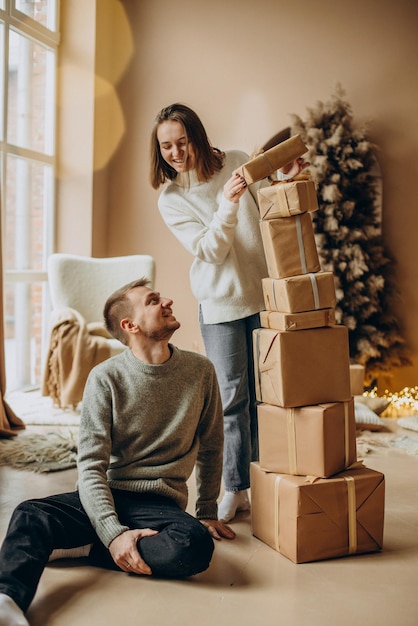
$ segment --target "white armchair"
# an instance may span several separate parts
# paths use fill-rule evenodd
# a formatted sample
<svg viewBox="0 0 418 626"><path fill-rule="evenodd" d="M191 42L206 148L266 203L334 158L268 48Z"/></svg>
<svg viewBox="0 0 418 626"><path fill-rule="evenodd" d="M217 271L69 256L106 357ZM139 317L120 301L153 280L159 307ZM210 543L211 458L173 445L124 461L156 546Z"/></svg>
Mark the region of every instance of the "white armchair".
<svg viewBox="0 0 418 626"><path fill-rule="evenodd" d="M42 390L43 395L52 397L55 404L64 408L68 406L74 407L80 402L89 371L97 363L127 348L123 344L108 335L103 323L103 307L108 296L121 286L142 277L148 278L153 288L155 277L155 261L151 255L136 255L102 258L85 257L71 254L56 253L50 256L47 263L49 287L52 307L50 343L46 360Z"/></svg>

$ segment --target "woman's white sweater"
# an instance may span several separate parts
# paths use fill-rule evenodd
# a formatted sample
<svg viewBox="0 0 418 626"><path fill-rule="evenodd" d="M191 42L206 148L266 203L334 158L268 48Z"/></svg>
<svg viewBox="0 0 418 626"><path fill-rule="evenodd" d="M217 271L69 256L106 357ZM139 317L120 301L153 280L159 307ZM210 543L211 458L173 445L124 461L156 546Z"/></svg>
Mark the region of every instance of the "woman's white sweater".
<svg viewBox="0 0 418 626"><path fill-rule="evenodd" d="M245 152L231 151L226 153L224 167L207 182L199 182L195 170L179 176L165 186L159 198L158 208L166 224L181 243L194 257L190 272L190 277L192 292L201 306L203 319L207 325L241 319L264 309L264 303L261 280L268 275L259 223L260 217L254 194L264 182L252 186L243 195L238 203L231 202L224 197L223 188L233 171L249 159Z"/></svg>

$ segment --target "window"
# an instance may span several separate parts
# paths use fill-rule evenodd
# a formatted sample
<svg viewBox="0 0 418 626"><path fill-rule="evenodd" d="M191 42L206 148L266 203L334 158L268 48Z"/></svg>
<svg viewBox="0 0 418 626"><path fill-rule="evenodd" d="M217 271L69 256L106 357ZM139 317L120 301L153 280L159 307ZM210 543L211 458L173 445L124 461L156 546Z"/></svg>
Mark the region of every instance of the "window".
<svg viewBox="0 0 418 626"><path fill-rule="evenodd" d="M47 287L46 261L52 250L53 221L55 209L55 119L56 63L58 40L58 18L59 0L0 0L0 106L1 160L0 164L2 205L5 341L7 391L40 385L44 358L47 316L43 313L49 310Z"/></svg>

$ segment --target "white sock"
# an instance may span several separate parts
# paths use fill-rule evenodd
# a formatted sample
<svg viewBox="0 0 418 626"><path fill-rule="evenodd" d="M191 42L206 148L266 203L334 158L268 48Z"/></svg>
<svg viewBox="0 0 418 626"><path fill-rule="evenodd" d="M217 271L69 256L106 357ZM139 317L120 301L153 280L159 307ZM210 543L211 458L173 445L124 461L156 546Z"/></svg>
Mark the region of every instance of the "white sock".
<svg viewBox="0 0 418 626"><path fill-rule="evenodd" d="M49 558L49 562L56 560L62 559L79 558L86 557L89 555L92 545L91 543L86 545L67 549L54 549L51 554Z"/></svg>
<svg viewBox="0 0 418 626"><path fill-rule="evenodd" d="M29 626L29 623L26 619L23 612L14 601L11 597L3 593L0 593L0 626Z"/></svg>
<svg viewBox="0 0 418 626"><path fill-rule="evenodd" d="M220 521L227 522L231 521L239 511L245 511L249 509L250 505L247 490L243 490L239 491L233 492L226 491L222 500L218 508L218 518Z"/></svg>

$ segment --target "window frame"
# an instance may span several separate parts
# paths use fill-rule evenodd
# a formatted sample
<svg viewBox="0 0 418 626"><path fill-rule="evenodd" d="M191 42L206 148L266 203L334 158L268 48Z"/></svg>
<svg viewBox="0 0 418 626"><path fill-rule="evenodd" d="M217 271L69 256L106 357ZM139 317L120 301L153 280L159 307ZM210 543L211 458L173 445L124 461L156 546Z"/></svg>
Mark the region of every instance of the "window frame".
<svg viewBox="0 0 418 626"><path fill-rule="evenodd" d="M2 105L0 127L0 182L2 231L4 239L5 228L8 160L14 157L23 159L28 162L51 168L51 188L47 187L48 197L43 199L46 203L45 224L43 232L42 269L16 269L8 270L3 267L4 284L21 285L42 284L41 358L43 364L46 355L50 304L48 289L47 260L53 250L54 242L57 188L56 190L57 172L57 95L58 49L60 41L59 23L60 11L60 0L55 0L55 14L56 30L52 31L26 14L17 9L15 0L6 0L2 4L4 8L0 8L0 22L3 29L2 48L0 58L1 67L0 72ZM18 146L8 142L9 64L9 42L11 30L35 43L49 50L52 54L51 68L53 76L53 88L46 103L45 117L52 123L51 153L43 152ZM27 380L23 382L21 378L28 378L25 374L17 372L17 385L31 386L32 382ZM25 359L30 362L31 348L28 344Z"/></svg>

